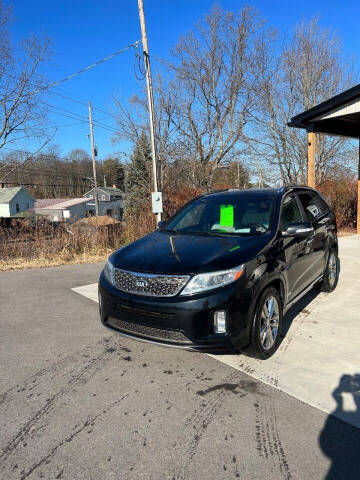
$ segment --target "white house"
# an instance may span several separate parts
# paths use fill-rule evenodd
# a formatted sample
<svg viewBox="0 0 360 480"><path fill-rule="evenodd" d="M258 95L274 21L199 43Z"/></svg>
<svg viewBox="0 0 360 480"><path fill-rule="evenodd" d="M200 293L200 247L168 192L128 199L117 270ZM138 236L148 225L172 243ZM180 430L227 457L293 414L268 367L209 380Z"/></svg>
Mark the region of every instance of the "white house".
<svg viewBox="0 0 360 480"><path fill-rule="evenodd" d="M109 215L117 219L121 220L123 213L123 192L114 186L112 187L98 187L97 192L99 207L99 215ZM95 215L95 210L94 189L92 189L83 196L87 199L87 210L89 215Z"/></svg>
<svg viewBox="0 0 360 480"><path fill-rule="evenodd" d="M48 220L56 222L59 221L69 220L75 221L85 217L87 213L86 210L87 198L59 199L40 199L35 201L35 214L45 216Z"/></svg>
<svg viewBox="0 0 360 480"><path fill-rule="evenodd" d="M18 214L27 210L34 208L34 198L29 194L25 188L21 187L14 187L12 188L0 188L0 217L7 217L5 218L13 217Z"/></svg>

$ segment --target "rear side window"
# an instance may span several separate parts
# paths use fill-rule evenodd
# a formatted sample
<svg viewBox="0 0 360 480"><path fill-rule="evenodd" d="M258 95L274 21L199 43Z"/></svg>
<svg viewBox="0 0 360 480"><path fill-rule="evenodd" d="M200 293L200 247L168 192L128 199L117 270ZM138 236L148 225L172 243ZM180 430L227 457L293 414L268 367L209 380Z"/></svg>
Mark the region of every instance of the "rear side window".
<svg viewBox="0 0 360 480"><path fill-rule="evenodd" d="M326 213L327 213L328 209L325 203L321 199L321 198L314 194L308 193L300 193L298 196L301 203L306 214L307 222L308 220L311 224L317 220L321 217Z"/></svg>
<svg viewBox="0 0 360 480"><path fill-rule="evenodd" d="M281 225L282 231L286 231L289 226L293 223L302 221L301 213L295 198L292 196L290 196L285 198L282 208L281 217Z"/></svg>

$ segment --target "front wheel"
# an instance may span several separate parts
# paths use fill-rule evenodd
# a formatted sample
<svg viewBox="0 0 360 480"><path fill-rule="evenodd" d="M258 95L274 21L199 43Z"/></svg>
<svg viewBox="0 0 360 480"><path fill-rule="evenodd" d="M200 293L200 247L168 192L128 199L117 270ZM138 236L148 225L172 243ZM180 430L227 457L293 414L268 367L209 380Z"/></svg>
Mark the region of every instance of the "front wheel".
<svg viewBox="0 0 360 480"><path fill-rule="evenodd" d="M262 294L259 300L255 313L252 327L251 344L247 352L251 356L262 359L270 358L278 348L280 341L280 334L283 316L282 302L278 291L273 287L268 287Z"/></svg>
<svg viewBox="0 0 360 480"><path fill-rule="evenodd" d="M333 248L329 254L327 265L324 274L323 278L320 284L320 291L329 293L336 289L339 277L339 261L337 253Z"/></svg>

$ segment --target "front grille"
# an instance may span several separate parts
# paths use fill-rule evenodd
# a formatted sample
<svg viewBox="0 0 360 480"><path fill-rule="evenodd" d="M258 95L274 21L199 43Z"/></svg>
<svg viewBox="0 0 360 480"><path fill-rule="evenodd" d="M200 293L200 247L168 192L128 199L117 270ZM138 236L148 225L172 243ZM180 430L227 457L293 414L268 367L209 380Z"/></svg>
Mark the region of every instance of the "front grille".
<svg viewBox="0 0 360 480"><path fill-rule="evenodd" d="M123 320L117 319L110 317L107 322L109 326L121 331L125 333L131 334L151 340L155 340L167 342L171 343L184 344L190 344L192 343L182 332L178 331L158 328L136 323L130 322Z"/></svg>
<svg viewBox="0 0 360 480"><path fill-rule="evenodd" d="M188 280L189 276L164 275L158 274L149 274L126 271L119 269L115 269L115 283L117 288L122 291L130 293L134 293L140 295L164 297L174 296L178 293Z"/></svg>

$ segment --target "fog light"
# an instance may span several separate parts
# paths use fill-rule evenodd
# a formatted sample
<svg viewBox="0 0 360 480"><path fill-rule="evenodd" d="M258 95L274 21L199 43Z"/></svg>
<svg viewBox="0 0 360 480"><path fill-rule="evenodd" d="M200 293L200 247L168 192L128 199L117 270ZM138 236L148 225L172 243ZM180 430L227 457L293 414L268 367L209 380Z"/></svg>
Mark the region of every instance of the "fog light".
<svg viewBox="0 0 360 480"><path fill-rule="evenodd" d="M220 310L222 311L218 311L214 312L214 332L217 333L226 333L226 311Z"/></svg>

